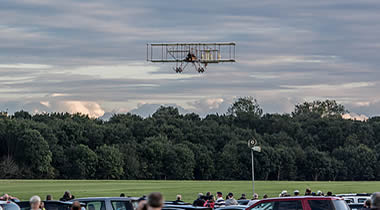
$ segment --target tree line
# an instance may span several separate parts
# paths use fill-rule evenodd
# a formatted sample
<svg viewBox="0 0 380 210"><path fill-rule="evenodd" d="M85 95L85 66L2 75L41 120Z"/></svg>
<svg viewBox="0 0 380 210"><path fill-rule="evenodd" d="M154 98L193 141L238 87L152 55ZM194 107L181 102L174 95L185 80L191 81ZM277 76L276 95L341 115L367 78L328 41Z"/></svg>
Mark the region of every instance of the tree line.
<svg viewBox="0 0 380 210"><path fill-rule="evenodd" d="M128 113L114 115L107 121L93 119L81 114L55 113L32 114L21 110L9 116L5 113L0 114L0 178L24 178L85 179L142 179L209 180L213 179L224 180L249 180L251 176L251 156L247 143L249 139L256 138L263 151L255 154L255 178L262 180L380 180L380 117L373 117L365 121L348 120L341 117L346 111L344 107L332 100L308 102L296 105L292 113L278 114L264 113L256 100L251 97L240 98L231 105L226 114L210 114L203 118L194 113L181 115L176 107L160 107L152 116L145 118Z"/></svg>

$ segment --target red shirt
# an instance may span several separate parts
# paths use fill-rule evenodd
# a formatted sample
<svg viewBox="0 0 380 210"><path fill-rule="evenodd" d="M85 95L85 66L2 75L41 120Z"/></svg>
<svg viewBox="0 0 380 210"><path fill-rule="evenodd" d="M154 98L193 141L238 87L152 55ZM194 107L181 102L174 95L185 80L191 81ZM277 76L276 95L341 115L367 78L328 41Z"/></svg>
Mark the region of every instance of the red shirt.
<svg viewBox="0 0 380 210"><path fill-rule="evenodd" d="M210 201L206 201L204 204L204 207L209 207L213 209L214 209L214 207L215 203Z"/></svg>

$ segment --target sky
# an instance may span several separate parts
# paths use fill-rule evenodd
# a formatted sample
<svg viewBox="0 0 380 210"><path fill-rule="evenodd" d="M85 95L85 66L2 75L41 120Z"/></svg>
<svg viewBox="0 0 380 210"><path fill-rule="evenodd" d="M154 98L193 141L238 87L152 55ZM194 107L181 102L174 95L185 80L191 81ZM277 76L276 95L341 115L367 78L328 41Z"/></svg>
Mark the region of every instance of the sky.
<svg viewBox="0 0 380 210"><path fill-rule="evenodd" d="M265 113L291 113L296 104L306 101L331 99L343 104L350 112L349 116L364 118L380 115L380 21L380 1L376 0L277 0L256 1L252 0L198 0L190 1L168 0L144 0L136 1L114 0L103 1L41 0L2 0L0 11L0 110L12 113L23 109L32 113L51 112L80 112L93 117L109 116L115 113L131 112L149 117L160 105L177 106L182 113L195 112L202 116L212 113L225 113L228 107L239 97L250 96L255 97ZM236 42L236 63L210 64L205 73L201 74L190 68L182 74L176 74L170 64L150 63L146 61L146 44L163 42Z"/></svg>

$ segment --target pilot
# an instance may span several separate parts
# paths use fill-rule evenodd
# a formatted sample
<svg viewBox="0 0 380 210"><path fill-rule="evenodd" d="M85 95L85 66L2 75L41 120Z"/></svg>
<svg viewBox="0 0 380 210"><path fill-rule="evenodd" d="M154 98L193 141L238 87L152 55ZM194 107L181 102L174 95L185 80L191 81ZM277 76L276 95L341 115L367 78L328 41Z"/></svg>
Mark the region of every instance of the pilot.
<svg viewBox="0 0 380 210"><path fill-rule="evenodd" d="M186 59L187 61L191 61L192 59L192 54L189 52L187 55Z"/></svg>

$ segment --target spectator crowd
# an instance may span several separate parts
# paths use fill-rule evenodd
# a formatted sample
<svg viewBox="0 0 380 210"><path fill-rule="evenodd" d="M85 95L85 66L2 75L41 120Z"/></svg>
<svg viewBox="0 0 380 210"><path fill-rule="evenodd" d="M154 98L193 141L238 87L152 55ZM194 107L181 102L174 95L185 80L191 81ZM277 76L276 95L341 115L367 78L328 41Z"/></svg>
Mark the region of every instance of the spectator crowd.
<svg viewBox="0 0 380 210"><path fill-rule="evenodd" d="M255 203L259 199L259 195L256 193L253 194L251 199L247 198L246 194L242 194L240 198L236 200L233 193L229 192L224 198L223 193L218 191L215 196L209 192L205 194L199 192L197 198L193 201L192 205L198 207L208 207L212 209L215 209L228 206L239 205L238 200L243 200L248 201L247 205L250 206ZM164 198L162 194L158 192L154 192L146 196L142 196L138 201L138 206L137 210L161 210L164 205ZM374 192L371 196L363 205L363 210L366 209L380 210L380 192ZM33 195L29 201L31 210L45 210L44 203L38 195ZM332 192L328 191L325 195L322 191L312 192L310 188L306 188L304 195L307 196L334 196ZM63 201L69 201L74 199L76 197L69 191L65 191L64 195L58 200ZM279 195L279 197L301 196L301 195L299 190L295 190L291 196L285 189ZM2 195L0 198L1 201L14 201L19 199L7 194ZM71 210L85 210L78 201L74 201L71 207ZM181 200L183 195L177 195L176 200L171 203L175 204L188 204ZM46 201L50 201L54 199L52 195L46 195ZM262 199L267 199L268 195L264 193ZM119 197L125 197L125 193L121 193ZM3 210L1 206L0 205L0 210Z"/></svg>

